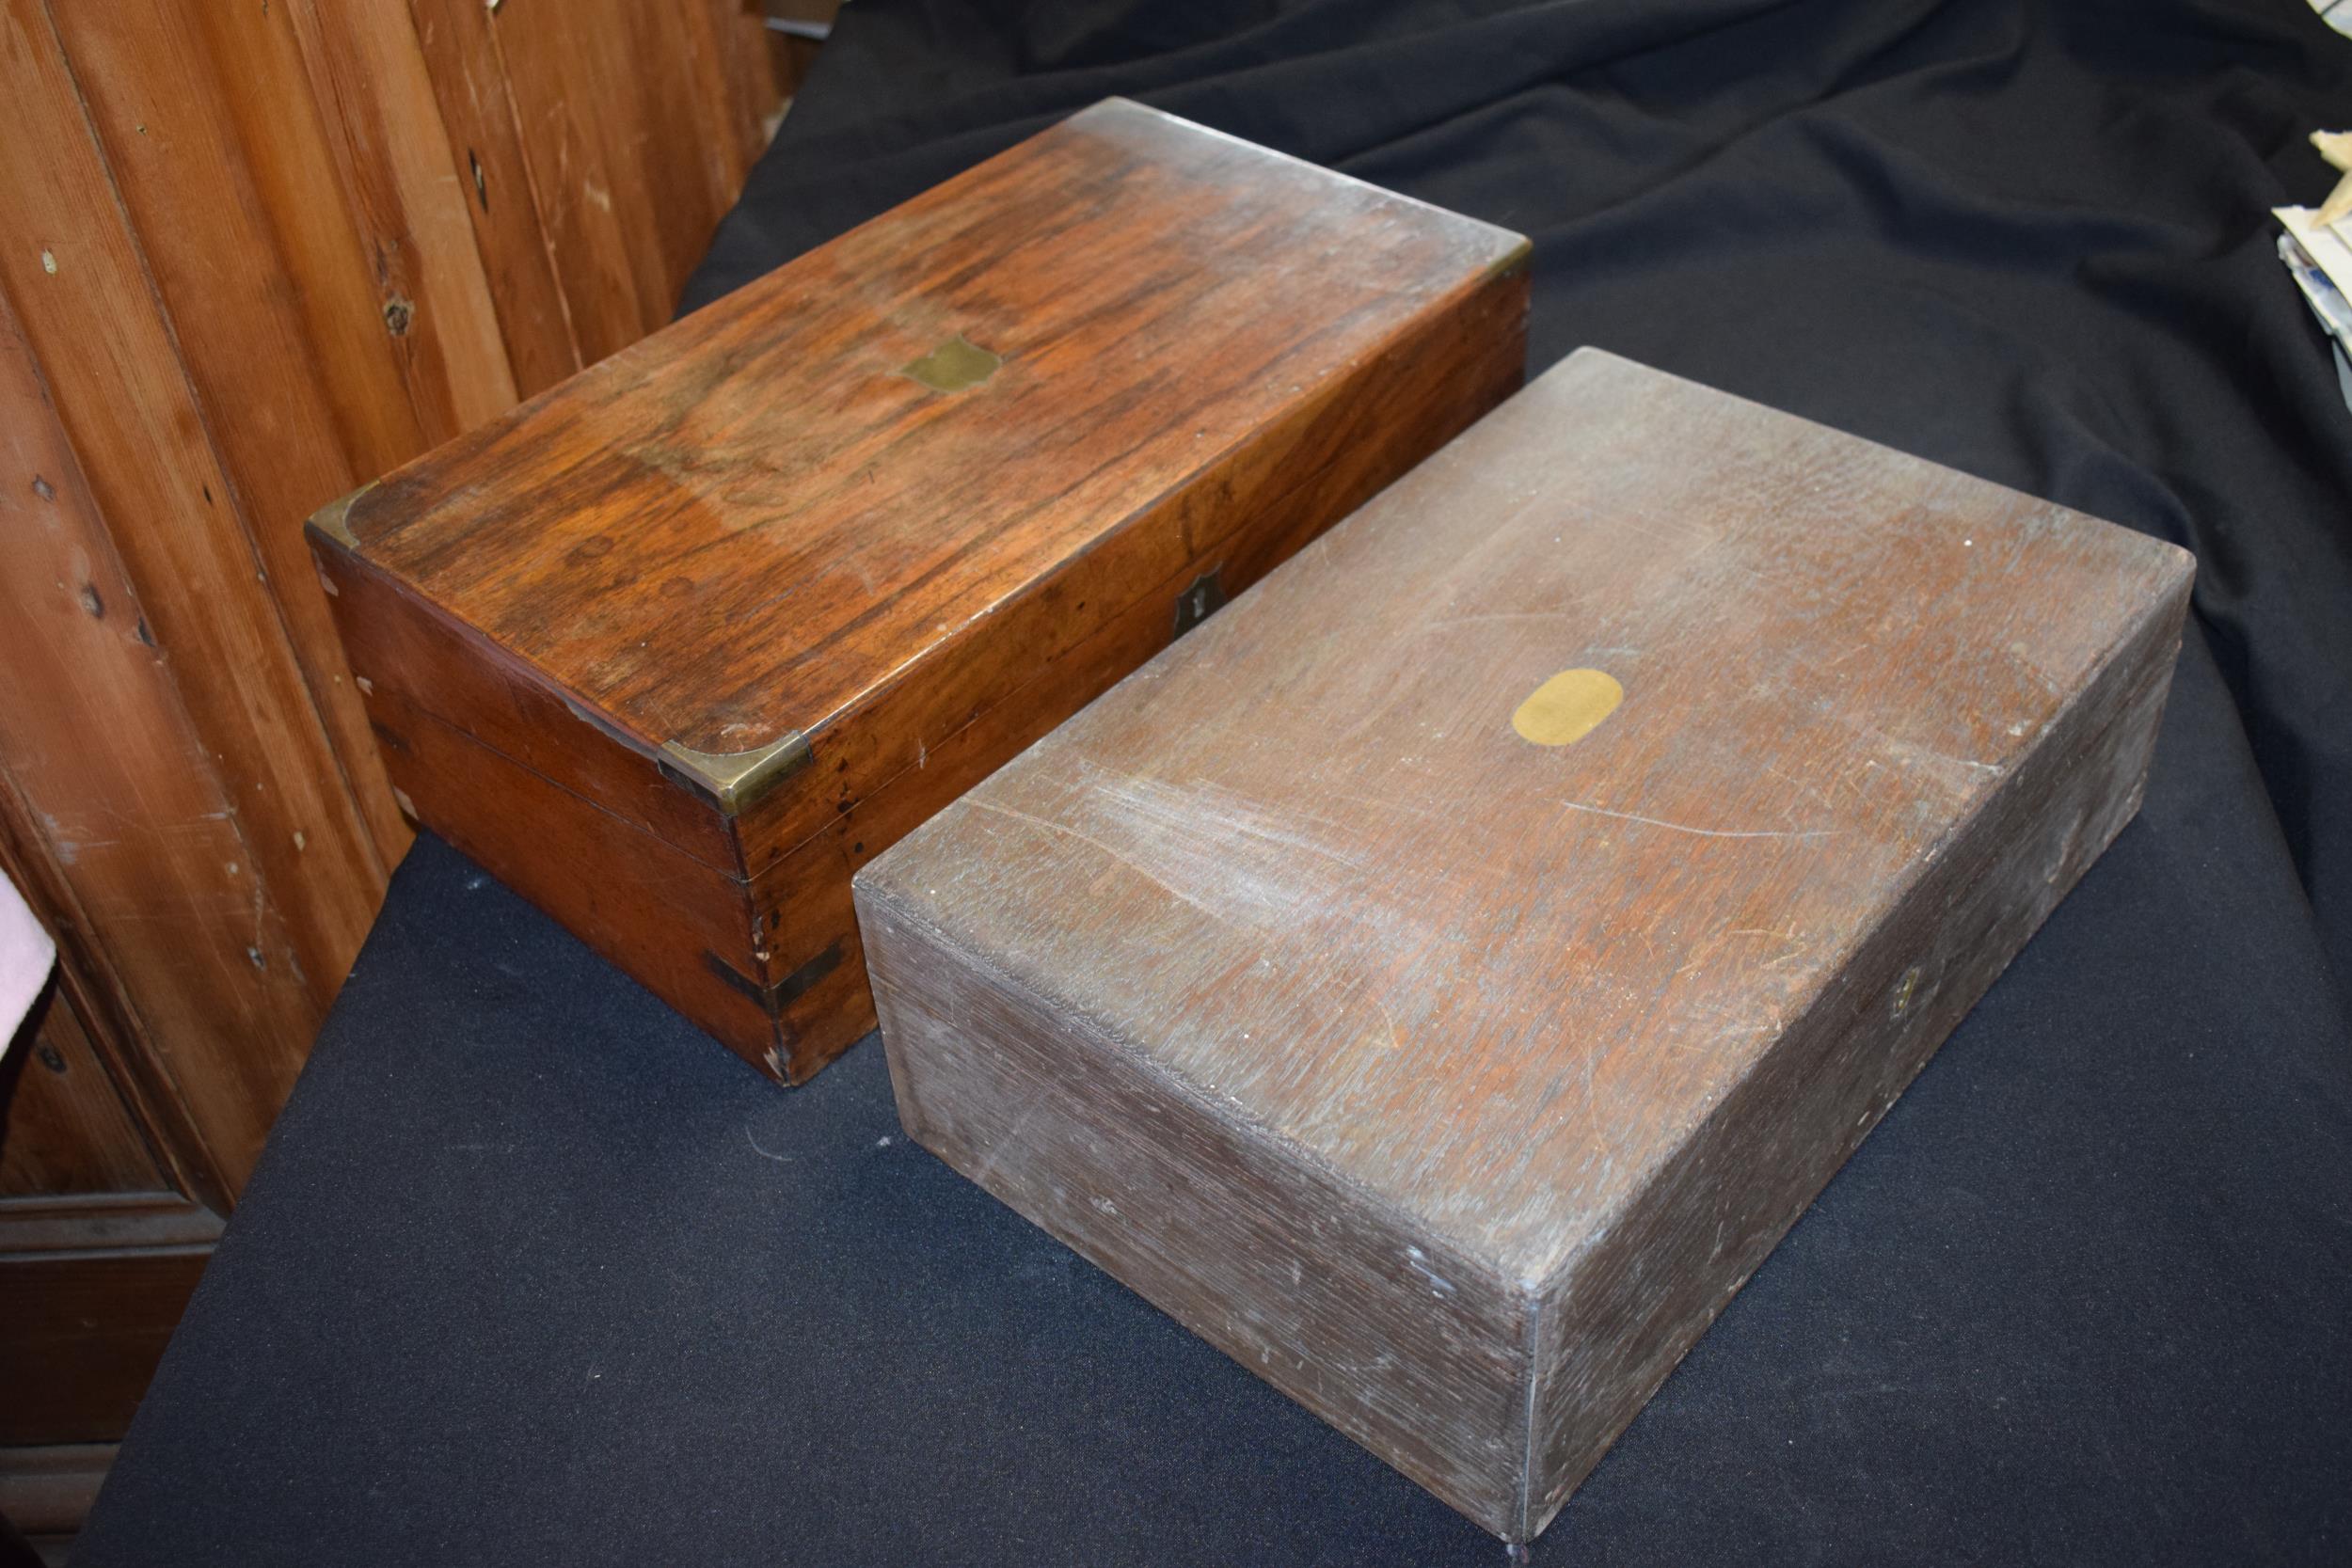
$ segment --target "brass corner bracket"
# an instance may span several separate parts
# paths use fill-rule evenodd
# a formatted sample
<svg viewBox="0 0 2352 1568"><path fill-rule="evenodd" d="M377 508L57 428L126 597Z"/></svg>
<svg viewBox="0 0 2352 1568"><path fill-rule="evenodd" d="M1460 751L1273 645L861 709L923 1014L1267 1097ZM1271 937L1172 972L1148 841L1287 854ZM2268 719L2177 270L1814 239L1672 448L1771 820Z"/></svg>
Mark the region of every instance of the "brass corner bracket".
<svg viewBox="0 0 2352 1568"><path fill-rule="evenodd" d="M348 515L353 506L374 486L375 481L372 481L317 510L308 520L309 527L355 554L361 548L359 541L349 526Z"/></svg>
<svg viewBox="0 0 2352 1568"><path fill-rule="evenodd" d="M733 752L709 752L692 749L672 739L661 744L659 764L663 772L709 798L725 816L736 816L813 759L811 744L803 733L793 730L769 745Z"/></svg>

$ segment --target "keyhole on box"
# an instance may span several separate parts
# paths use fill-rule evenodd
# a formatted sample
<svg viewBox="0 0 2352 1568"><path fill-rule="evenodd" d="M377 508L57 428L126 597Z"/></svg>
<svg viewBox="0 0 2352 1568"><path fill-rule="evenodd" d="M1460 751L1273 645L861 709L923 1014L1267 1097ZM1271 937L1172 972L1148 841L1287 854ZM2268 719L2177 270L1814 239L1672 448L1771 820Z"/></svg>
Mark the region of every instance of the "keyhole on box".
<svg viewBox="0 0 2352 1568"><path fill-rule="evenodd" d="M1220 566L1202 574L1179 597L1176 604L1173 635L1179 638L1223 607L1227 599L1219 578Z"/></svg>

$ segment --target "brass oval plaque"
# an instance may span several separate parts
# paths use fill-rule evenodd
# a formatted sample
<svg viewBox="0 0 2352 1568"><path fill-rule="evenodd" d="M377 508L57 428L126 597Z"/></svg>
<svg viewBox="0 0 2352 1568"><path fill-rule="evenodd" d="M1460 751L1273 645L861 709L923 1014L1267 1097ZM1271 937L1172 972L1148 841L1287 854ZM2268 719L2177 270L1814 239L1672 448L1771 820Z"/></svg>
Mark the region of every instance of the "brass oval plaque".
<svg viewBox="0 0 2352 1568"><path fill-rule="evenodd" d="M1623 699L1623 689L1616 679L1597 669L1581 668L1563 671L1545 681L1518 705L1512 717L1512 727L1522 739L1544 746L1564 746L1581 739L1613 712Z"/></svg>
<svg viewBox="0 0 2352 1568"><path fill-rule="evenodd" d="M950 393L966 389L987 381L1003 363L1002 356L973 343L959 333L935 348L931 353L904 366L900 372L937 391Z"/></svg>

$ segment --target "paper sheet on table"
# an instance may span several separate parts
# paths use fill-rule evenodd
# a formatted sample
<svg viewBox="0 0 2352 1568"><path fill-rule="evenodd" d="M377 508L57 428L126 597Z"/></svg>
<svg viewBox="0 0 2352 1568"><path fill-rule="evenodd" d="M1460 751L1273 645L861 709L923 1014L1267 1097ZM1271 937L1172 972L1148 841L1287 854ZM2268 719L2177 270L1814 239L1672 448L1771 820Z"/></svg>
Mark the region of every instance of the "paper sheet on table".
<svg viewBox="0 0 2352 1568"><path fill-rule="evenodd" d="M2279 253L2316 318L2334 341L2334 354L2347 407L2352 409L2352 365L2345 356L2352 352L2352 241L2347 241L2340 227L2319 225L2312 209L2284 207L2272 210L2285 230L2279 243Z"/></svg>

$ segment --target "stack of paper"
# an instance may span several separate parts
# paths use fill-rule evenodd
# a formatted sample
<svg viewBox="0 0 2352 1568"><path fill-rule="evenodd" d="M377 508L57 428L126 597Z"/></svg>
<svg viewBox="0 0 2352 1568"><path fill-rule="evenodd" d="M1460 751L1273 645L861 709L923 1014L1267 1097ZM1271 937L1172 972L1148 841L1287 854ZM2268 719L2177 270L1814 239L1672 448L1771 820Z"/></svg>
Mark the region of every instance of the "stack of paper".
<svg viewBox="0 0 2352 1568"><path fill-rule="evenodd" d="M2273 209L2285 230L2277 244L2280 255L2324 329L2330 335L2340 386L2348 408L2352 408L2352 241L2347 241L2345 229L2352 226L2352 133L2322 133L2312 135L2312 143L2329 163L2348 172L2334 193L2317 210L2296 207Z"/></svg>

